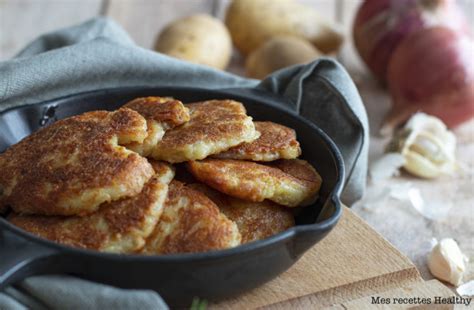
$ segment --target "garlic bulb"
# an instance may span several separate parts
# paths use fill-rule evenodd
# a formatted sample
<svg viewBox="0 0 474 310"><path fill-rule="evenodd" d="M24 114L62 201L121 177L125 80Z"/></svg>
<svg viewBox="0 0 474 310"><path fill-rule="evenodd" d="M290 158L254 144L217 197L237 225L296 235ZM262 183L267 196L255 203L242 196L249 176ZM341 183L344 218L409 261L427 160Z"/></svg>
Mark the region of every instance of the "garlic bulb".
<svg viewBox="0 0 474 310"><path fill-rule="evenodd" d="M464 273L466 270L466 263L468 259L461 251L457 243L453 239L447 238L442 240L434 246L428 258L428 266L432 274L437 278L448 282L456 286L460 285Z"/></svg>
<svg viewBox="0 0 474 310"><path fill-rule="evenodd" d="M387 152L399 152L405 159L404 169L417 176L425 178L435 178L442 174L451 174L456 168L455 152L456 144L456 139L453 133L449 131L444 123L438 118L422 113L417 113L411 117L404 127L397 131L387 147Z"/></svg>

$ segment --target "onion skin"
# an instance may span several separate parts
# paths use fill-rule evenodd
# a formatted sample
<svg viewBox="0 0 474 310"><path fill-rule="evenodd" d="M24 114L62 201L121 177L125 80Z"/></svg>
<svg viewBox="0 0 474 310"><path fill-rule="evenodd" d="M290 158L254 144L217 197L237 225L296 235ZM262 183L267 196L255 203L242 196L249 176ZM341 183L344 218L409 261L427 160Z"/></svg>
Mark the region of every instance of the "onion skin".
<svg viewBox="0 0 474 310"><path fill-rule="evenodd" d="M369 68L380 81L385 82L387 68L393 52L402 41L411 34L425 28L438 25L442 25L453 29L458 32L469 33L469 26L464 16L457 5L455 0L366 0L359 9L355 19L353 30L354 43L360 55Z"/></svg>
<svg viewBox="0 0 474 310"><path fill-rule="evenodd" d="M468 120L474 116L474 41L466 35L457 33L447 27L433 27L416 32L401 42L393 54L388 69L387 76L388 86L393 98L393 105L392 110L386 120L384 131L388 131L401 123L417 111L422 111L440 118L449 127L454 127Z"/></svg>

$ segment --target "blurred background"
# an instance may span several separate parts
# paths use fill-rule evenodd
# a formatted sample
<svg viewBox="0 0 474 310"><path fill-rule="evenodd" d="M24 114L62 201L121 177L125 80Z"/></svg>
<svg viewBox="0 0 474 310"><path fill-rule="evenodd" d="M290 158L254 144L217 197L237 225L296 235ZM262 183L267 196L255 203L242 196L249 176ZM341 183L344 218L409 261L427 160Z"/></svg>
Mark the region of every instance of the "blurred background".
<svg viewBox="0 0 474 310"><path fill-rule="evenodd" d="M40 34L60 28L78 23L98 15L102 15L111 17L127 30L136 43L145 48L153 48L157 36L165 26L176 19L198 13L209 14L223 20L230 0L0 0L0 61L14 56L22 47ZM365 69L355 51L352 42L351 35L353 20L362 0L298 0L299 3L305 4L315 9L322 16L338 25L346 36L339 59L345 63L346 68L353 72ZM472 28L474 25L474 0L458 0L459 4L467 16ZM245 74L236 56L228 70L238 74Z"/></svg>
<svg viewBox="0 0 474 310"><path fill-rule="evenodd" d="M471 119L456 127L454 133L457 140L456 157L464 173L432 179L418 178L406 173L386 181L390 188L416 189L421 195L422 205L402 199L393 199L382 191L388 187L377 188L377 184L369 184L369 191L375 198L353 206L354 210L415 262L425 278L432 278L426 267L426 257L431 248L431 238L451 237L456 239L467 256L474 257L474 146L474 123ZM185 17L202 13L224 21L231 0L0 0L0 61L10 59L29 42L42 33L79 23L98 15L111 17L124 28L138 45L148 49L157 49L164 51L173 44L175 39L190 29L199 29L205 21L187 21L191 26L184 30L180 28ZM337 47L324 51L329 57L335 57L344 65L352 77L360 92L368 112L371 129L370 163L374 162L381 157L390 138L379 135L382 122L390 108L395 96L388 91L386 82L374 77L362 59L354 44L353 33L354 20L362 1L354 0L297 0L298 4L305 5L308 10L303 9L301 21L311 19L305 11L316 12L325 22L317 24L319 35L327 42L335 39ZM240 29L230 29L234 42L229 51L224 50L216 56L205 55L200 57L216 59L229 53L229 63L226 58L214 66L239 75L259 77L260 72L270 69L258 67L263 63L267 63L277 52L279 60L287 56L293 60L299 56L303 63L322 55L326 45L312 42L316 48L301 41L296 49L287 42L277 42L255 55L246 50L245 44L251 41L248 34L242 34ZM467 32L474 32L474 0L458 0L459 10L467 22ZM431 15L430 23L446 12L445 22L456 28L457 16L443 9ZM427 10L452 1L434 0L419 0ZM275 27L272 23L288 12L276 9L272 15L261 19ZM444 46L435 44L421 54L417 54L418 59L430 54L428 50L438 50ZM249 22L246 17L237 17L237 28L248 26ZM157 40L167 25L178 20L174 28ZM297 31L305 32L307 25L299 24L293 15ZM171 55L177 55L186 49L177 47L177 51L165 51ZM469 49L463 57L474 59L473 49ZM465 67L462 71L473 75L472 60L471 67ZM221 24L211 30L218 38ZM474 278L474 271L471 267L466 279ZM406 0L387 1L401 6ZM439 71L437 65L428 68L434 74ZM401 28L408 28L411 24L401 22ZM216 48L221 48L222 41L219 36ZM395 23L400 20L388 18L388 23ZM259 7L260 13L270 11L263 7ZM204 30L191 36L203 36ZM433 215L433 208L441 211ZM240 46L235 40L240 35ZM407 56L399 61L406 66L402 60L411 58ZM417 58L410 60L415 66ZM258 32L257 28L246 31ZM424 36L415 41L423 41ZM466 103L472 107L473 101ZM446 50L446 59L450 54Z"/></svg>
<svg viewBox="0 0 474 310"><path fill-rule="evenodd" d="M76 24L99 15L111 17L123 27L138 45L148 49L153 49L159 35L168 24L188 16L203 13L224 20L231 0L0 0L0 61L11 58L17 53L29 42L40 34L60 28ZM352 36L354 19L363 0L296 0L299 4L307 5L328 22L331 28L336 29L343 37L341 46L330 54L338 59L347 69L358 86L363 97L367 89L371 93L366 102L373 130L378 129L390 103L384 92L380 95L376 90L381 89L363 63L355 48ZM239 75L246 76L245 59L234 47L230 63L226 66L226 70ZM467 20L471 29L474 30L474 0L457 0L459 5ZM445 2L437 0L420 0L429 3Z"/></svg>

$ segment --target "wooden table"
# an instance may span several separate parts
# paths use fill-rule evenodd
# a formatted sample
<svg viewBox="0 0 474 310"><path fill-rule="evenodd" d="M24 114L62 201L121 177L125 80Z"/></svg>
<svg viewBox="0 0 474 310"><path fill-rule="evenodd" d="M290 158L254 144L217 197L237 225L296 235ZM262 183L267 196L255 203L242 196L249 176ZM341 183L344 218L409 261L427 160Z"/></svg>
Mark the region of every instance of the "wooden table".
<svg viewBox="0 0 474 310"><path fill-rule="evenodd" d="M30 41L42 33L81 22L94 16L101 15L112 17L128 31L137 44L146 48L151 48L156 37L162 27L176 18L196 13L207 13L222 18L230 0L34 0L0 0L0 61L10 58ZM392 180L393 184L399 184L408 181L422 190L426 197L453 203L453 207L447 218L441 221L431 221L424 218L411 208L391 201L381 204L375 212L356 206L355 211L413 261L426 279L432 278L426 267L426 256L429 251L431 238L453 237L459 242L461 247L474 262L474 155L474 121L456 130L458 141L458 158L465 166L464 175L433 181L426 181L415 179L405 175ZM346 32L347 40L338 58L347 68L357 85L367 107L372 130L370 160L377 158L382 152L386 140L378 136L377 131L383 116L390 104L390 97L370 76L355 52L350 37L350 29L355 11L361 1L355 0L298 0L314 7L327 17L340 24ZM235 52L229 71L239 74L244 74L241 57ZM474 22L474 0L462 0L461 3L471 22ZM474 268L470 268L470 272L466 279L474 279Z"/></svg>

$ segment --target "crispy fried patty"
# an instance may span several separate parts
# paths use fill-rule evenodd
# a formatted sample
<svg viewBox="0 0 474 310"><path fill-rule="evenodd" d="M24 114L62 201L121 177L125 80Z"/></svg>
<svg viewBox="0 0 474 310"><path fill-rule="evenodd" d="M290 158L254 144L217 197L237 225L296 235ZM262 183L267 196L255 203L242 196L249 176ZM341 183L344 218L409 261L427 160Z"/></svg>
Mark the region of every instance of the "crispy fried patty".
<svg viewBox="0 0 474 310"><path fill-rule="evenodd" d="M189 111L180 101L169 97L143 97L141 98L136 98L123 106L136 111L147 120L148 134L146 138L142 143L136 142L126 145L126 147L144 156L150 155L158 143L163 138L165 131L183 124L190 120Z"/></svg>
<svg viewBox="0 0 474 310"><path fill-rule="evenodd" d="M162 213L168 190L168 185L174 174L172 167L162 163L154 163L157 172L138 195L113 202L101 205L98 211L90 215L81 217L75 216L42 216L13 214L9 216L9 221L15 225L29 232L52 241L75 247L115 253L131 253L135 252L143 247L146 239L153 230Z"/></svg>
<svg viewBox="0 0 474 310"><path fill-rule="evenodd" d="M242 238L242 243L245 243L264 239L286 230L295 225L294 217L290 209L277 204L268 200L260 202L251 202L232 197L219 192L201 183L195 183L188 186L203 193L215 203L219 208L228 218L236 223Z"/></svg>
<svg viewBox="0 0 474 310"><path fill-rule="evenodd" d="M146 120L136 112L129 109L121 109L115 112L99 111L91 112L61 120L32 134L0 155L0 188L4 190L0 194L0 202L3 207L10 206L16 213L50 215L85 215L97 210L102 203L136 195L141 191L144 185L154 174L153 168L146 159L122 146L134 142L142 142L147 136Z"/></svg>
<svg viewBox="0 0 474 310"><path fill-rule="evenodd" d="M178 181L172 180L163 213L151 236L147 239L146 244L142 252L145 254L163 254L192 253L223 249L234 247L240 244L241 238L237 225L220 212L217 206L208 198L204 194L189 187Z"/></svg>
<svg viewBox="0 0 474 310"><path fill-rule="evenodd" d="M319 175L311 165L305 161L296 159L290 160L282 160L275 163L270 166L252 162L226 159L207 159L200 161L195 161L189 162L187 166L190 172L200 181L224 193L234 197L249 201L258 202L268 199L282 205L290 207L294 207L308 204L312 202L318 193L322 181Z"/></svg>
<svg viewBox="0 0 474 310"><path fill-rule="evenodd" d="M256 130L260 133L260 137L254 141L243 143L219 154L213 155L214 158L227 159L234 159L258 161L273 161L281 158L286 159L294 159L301 155L301 150L299 143L296 139L296 134L294 130L285 126L271 122L254 122Z"/></svg>
<svg viewBox="0 0 474 310"><path fill-rule="evenodd" d="M190 120L181 126L177 127L166 132L163 138L152 152L151 157L173 163L177 163L192 160L203 159L210 155L218 153L245 142L250 142L258 138L259 134L256 130L251 117L246 115L246 111L241 103L231 100L212 100L185 105L189 108L190 114Z"/></svg>

